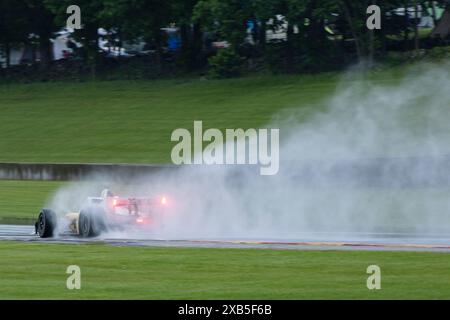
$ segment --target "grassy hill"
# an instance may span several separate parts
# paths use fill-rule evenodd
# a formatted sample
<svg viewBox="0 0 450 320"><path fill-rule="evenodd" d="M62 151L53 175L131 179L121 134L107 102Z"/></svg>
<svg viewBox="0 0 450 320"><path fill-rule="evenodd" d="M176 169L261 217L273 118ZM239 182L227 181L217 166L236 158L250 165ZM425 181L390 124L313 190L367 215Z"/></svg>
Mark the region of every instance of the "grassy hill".
<svg viewBox="0 0 450 320"><path fill-rule="evenodd" d="M333 93L339 80L339 74L322 74L314 76L266 76L226 80L164 80L132 82L96 82L74 83L68 82L0 85L0 117L2 121L0 128L0 162L73 162L134 163L166 163L170 161L170 152L174 144L169 140L173 130L180 127L192 129L194 120L202 120L205 128L247 128L264 126L277 112L290 108L303 108L305 118L316 111L323 99ZM373 78L385 79L395 78L395 71L388 74L384 72L373 75Z"/></svg>

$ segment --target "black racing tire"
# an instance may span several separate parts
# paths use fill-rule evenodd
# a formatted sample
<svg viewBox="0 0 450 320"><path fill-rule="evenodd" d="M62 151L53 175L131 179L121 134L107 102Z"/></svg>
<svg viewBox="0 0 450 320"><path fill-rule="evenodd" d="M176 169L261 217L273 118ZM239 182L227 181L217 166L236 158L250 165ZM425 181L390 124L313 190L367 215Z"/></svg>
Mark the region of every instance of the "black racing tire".
<svg viewBox="0 0 450 320"><path fill-rule="evenodd" d="M35 226L36 230L36 233L42 238L46 238L53 237L56 227L57 220L56 215L52 210L46 209L42 209L38 217L38 219Z"/></svg>
<svg viewBox="0 0 450 320"><path fill-rule="evenodd" d="M78 223L78 229L80 237L95 237L99 236L102 232L106 231L106 225L104 221L104 216L102 211L97 209L85 209L80 212Z"/></svg>

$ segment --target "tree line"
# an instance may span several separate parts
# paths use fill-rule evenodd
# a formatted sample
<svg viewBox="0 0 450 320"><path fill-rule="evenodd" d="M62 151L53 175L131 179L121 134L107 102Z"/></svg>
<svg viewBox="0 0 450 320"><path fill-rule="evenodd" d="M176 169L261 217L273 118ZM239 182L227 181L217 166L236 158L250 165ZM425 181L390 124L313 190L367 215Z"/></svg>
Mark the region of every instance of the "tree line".
<svg viewBox="0 0 450 320"><path fill-rule="evenodd" d="M243 65L250 68L264 65L277 72L310 72L333 69L344 64L366 61L370 63L388 50L406 50L417 49L430 43L421 42L418 26L418 7L423 8L422 12L431 12L431 18L437 23L436 7L444 8L449 6L449 0L427 1L421 0L202 0L77 0L76 5L80 6L82 28L74 31L73 36L82 45L83 57L94 68L103 62L98 47L98 28L113 30L119 46L122 42L144 41L154 48L154 63L163 65L167 36L161 29L173 25L179 30L180 46L171 59L182 70L196 70L211 66L221 75L237 73ZM15 46L32 43L38 48L41 68L46 68L52 61L51 41L57 31L64 27L68 18L67 7L75 3L71 0L0 0L0 50L6 61L6 67L10 66L10 51ZM365 9L374 3L381 8L381 30L368 30L366 26L367 13ZM206 50L208 42L221 41L226 43L226 49ZM407 15L392 14L398 8L413 9L416 19L412 19ZM284 28L283 37L276 39L268 39L267 33Z"/></svg>

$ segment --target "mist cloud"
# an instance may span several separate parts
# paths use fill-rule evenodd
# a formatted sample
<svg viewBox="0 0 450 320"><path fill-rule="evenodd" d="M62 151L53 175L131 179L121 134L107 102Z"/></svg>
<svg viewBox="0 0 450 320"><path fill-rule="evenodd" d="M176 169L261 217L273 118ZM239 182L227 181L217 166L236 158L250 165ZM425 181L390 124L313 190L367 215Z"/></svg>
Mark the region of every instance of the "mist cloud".
<svg viewBox="0 0 450 320"><path fill-rule="evenodd" d="M298 239L306 232L450 232L450 185L443 161L395 162L386 159L437 158L450 155L450 67L446 65L438 68L429 66L413 69L400 81L373 81L362 78L342 80L335 93L324 102L327 107L305 121L301 110L280 113L268 127L280 129L280 170L275 176L261 176L249 166L187 166L171 172L165 172L122 183L113 177L93 176L83 182L73 183L57 192L48 206L60 211L76 210L87 195L98 195L103 187L108 186L119 194L145 196L164 193L168 196L170 207L166 214L164 225L148 232L148 238L180 239L193 238L224 238Z"/></svg>

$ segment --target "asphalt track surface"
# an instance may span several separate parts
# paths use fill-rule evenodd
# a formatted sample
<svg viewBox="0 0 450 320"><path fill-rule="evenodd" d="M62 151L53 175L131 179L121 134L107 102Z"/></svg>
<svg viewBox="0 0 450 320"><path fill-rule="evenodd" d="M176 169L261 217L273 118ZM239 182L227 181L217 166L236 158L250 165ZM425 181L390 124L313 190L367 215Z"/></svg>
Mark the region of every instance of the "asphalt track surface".
<svg viewBox="0 0 450 320"><path fill-rule="evenodd" d="M0 240L19 241L30 243L82 244L93 243L106 244L118 246L178 247L215 248L248 248L271 249L324 250L364 250L387 251L425 251L450 252L450 234L428 234L386 233L303 233L301 239L284 240L270 239L171 239L161 239L136 235L136 238L124 238L117 235L111 236L105 235L95 238L83 238L67 235L54 238L40 239L34 232L34 226L26 225L0 225Z"/></svg>

